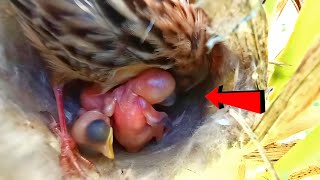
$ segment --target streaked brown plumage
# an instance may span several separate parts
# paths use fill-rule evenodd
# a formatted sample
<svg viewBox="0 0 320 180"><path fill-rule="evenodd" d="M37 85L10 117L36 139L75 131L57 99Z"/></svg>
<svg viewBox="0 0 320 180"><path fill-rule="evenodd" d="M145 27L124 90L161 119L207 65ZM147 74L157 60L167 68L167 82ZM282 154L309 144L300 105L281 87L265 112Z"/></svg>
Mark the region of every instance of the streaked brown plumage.
<svg viewBox="0 0 320 180"><path fill-rule="evenodd" d="M52 70L55 81L64 81L75 79L80 79L100 83L105 91L119 84L136 75L143 70L150 67L159 67L172 70L177 79L177 85L185 89L189 89L205 77L209 68L209 63L205 44L208 38L206 31L209 21L202 9L197 9L184 0L138 0L126 1L106 0L59 0L55 1L41 0L11 0L18 12L22 26L27 36L43 55Z"/></svg>
<svg viewBox="0 0 320 180"><path fill-rule="evenodd" d="M81 173L82 169L77 166L77 156L74 152L74 143L67 130L63 109L63 97L62 90L64 84L73 79L79 79L100 84L103 93L135 76L144 70L153 67L168 69L176 78L178 90L187 90L193 87L204 79L210 70L210 55L205 45L210 35L205 31L210 22L203 10L194 7L186 0L133 0L129 1L123 0L58 0L54 1L46 0L10 0L17 11L19 21L26 35L34 46L39 50L51 71L51 79L57 102L60 129L62 165L66 168L72 166Z"/></svg>

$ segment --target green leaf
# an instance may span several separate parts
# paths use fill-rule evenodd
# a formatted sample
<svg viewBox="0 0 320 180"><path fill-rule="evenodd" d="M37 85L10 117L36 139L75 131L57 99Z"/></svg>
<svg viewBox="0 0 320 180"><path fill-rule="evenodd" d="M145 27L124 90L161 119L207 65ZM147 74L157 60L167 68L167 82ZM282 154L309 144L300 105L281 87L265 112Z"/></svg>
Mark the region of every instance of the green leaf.
<svg viewBox="0 0 320 180"><path fill-rule="evenodd" d="M320 9L319 11L320 4L320 0L305 0L302 8L299 15L293 32L286 46L282 52L275 61L290 65L292 66L285 66L281 67L276 65L269 83L269 87L270 86L274 88L274 90L270 96L269 99L271 102L279 95L283 88L291 78L300 64L303 57L312 43L313 43L315 39L320 33L320 16Z"/></svg>
<svg viewBox="0 0 320 180"><path fill-rule="evenodd" d="M275 9L277 4L277 0L266 0L265 5L264 3L264 8L269 22L271 22L273 18Z"/></svg>
<svg viewBox="0 0 320 180"><path fill-rule="evenodd" d="M319 126L313 130L305 139L299 142L292 148L280 159L274 164L274 167L281 180L285 180L289 179L290 175L318 162L320 159L320 150L319 152L320 146L319 140L320 138L320 126ZM265 174L262 176L268 179L272 179L271 178L270 174Z"/></svg>
<svg viewBox="0 0 320 180"><path fill-rule="evenodd" d="M304 131L316 127L305 139L292 148L280 159L274 164L275 170L281 179L287 179L291 174L309 166L320 160L320 146L319 141L320 135L319 114L317 118L312 118L312 116L305 116L305 118L297 118L304 112L307 107L319 106L317 101L320 96L320 83L318 83L320 76L320 38L317 38L313 46L310 47L297 71L290 81L285 87L285 89L277 98L265 114L257 126L258 127L253 127L255 133L260 140L262 145L266 145L288 137L298 132ZM263 177L266 179L271 179L270 174L265 173L262 175L258 175L257 179Z"/></svg>

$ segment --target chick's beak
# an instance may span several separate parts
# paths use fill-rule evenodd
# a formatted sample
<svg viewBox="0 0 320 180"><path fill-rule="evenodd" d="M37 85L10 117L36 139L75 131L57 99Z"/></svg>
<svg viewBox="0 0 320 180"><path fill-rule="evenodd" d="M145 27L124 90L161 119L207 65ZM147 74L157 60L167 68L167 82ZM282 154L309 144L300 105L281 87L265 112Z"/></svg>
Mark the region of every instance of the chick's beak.
<svg viewBox="0 0 320 180"><path fill-rule="evenodd" d="M106 140L106 141L102 147L101 152L103 155L110 159L114 159L113 143L113 130L111 126L109 132L107 139Z"/></svg>

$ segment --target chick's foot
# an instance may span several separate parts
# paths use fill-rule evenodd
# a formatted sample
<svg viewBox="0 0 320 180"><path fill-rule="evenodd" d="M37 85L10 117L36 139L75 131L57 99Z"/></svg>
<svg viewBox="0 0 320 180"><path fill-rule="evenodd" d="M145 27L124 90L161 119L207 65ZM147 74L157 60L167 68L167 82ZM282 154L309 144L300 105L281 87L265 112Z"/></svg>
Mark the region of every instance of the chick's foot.
<svg viewBox="0 0 320 180"><path fill-rule="evenodd" d="M68 135L62 134L60 135L61 143L61 147L60 164L64 172L65 176L76 176L81 178L84 179L86 178L86 173L91 169L95 169L95 167L92 163L82 156L80 154L76 148L76 146L75 141Z"/></svg>

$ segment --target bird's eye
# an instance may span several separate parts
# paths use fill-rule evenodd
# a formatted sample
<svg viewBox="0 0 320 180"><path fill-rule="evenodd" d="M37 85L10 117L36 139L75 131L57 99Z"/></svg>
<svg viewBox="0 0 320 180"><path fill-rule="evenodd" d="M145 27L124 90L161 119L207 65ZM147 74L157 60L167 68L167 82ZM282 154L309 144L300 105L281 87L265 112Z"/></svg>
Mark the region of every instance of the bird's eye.
<svg viewBox="0 0 320 180"><path fill-rule="evenodd" d="M102 143L106 141L109 134L110 127L109 129L109 127L105 121L101 119L95 119L97 120L93 120L90 124L89 123L86 129L86 135L89 141L91 141L97 143Z"/></svg>
<svg viewBox="0 0 320 180"><path fill-rule="evenodd" d="M92 150L96 152L99 152L111 159L115 158L114 157L112 144L113 142L113 131L110 125L110 119L103 114L98 111L91 110L93 111L88 111L81 115L75 122L72 128L71 132L72 136L78 145Z"/></svg>

